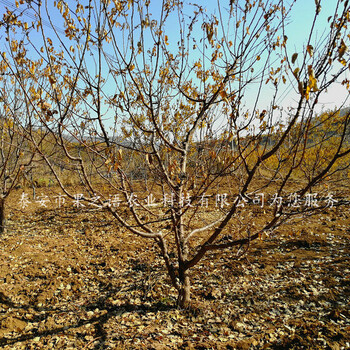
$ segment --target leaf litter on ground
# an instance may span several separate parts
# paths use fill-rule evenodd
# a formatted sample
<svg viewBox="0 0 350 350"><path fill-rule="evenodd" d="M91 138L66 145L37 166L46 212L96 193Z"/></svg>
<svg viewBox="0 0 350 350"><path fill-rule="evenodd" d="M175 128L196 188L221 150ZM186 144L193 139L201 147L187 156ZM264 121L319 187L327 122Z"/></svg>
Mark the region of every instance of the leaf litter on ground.
<svg viewBox="0 0 350 350"><path fill-rule="evenodd" d="M168 348L193 349L298 349L303 348L340 350L350 348L350 254L349 236L350 210L330 210L312 219L306 230L300 227L300 236L290 235L287 228L264 240L254 242L245 257L239 260L232 259L229 254L214 253L208 256L192 271L192 308L180 311L175 307L176 293L166 275L162 260L152 243L127 234L103 212L79 212L67 208L60 211L48 209L27 214L15 213L9 220L9 232L0 237L0 348L5 349L164 349Z"/></svg>

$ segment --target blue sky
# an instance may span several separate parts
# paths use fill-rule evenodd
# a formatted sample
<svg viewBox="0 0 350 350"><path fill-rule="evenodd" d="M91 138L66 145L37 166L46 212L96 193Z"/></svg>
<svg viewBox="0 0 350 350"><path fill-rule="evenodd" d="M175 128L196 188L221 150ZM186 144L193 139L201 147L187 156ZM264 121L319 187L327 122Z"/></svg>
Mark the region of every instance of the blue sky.
<svg viewBox="0 0 350 350"><path fill-rule="evenodd" d="M290 23L287 28L289 55L291 55L295 52L305 52L306 36L310 29L315 10L315 0L297 0L293 7L290 17ZM320 101L319 109L330 109L340 105L348 95L348 93L345 88L338 84L323 95ZM321 0L321 5L322 9L317 19L315 35L313 39L316 43L322 35L325 29L330 27L327 19L334 11L336 1L332 0ZM282 88L282 99L280 103L286 106L293 102L296 97L296 95L290 87ZM201 6L206 7L209 14L218 5L216 0L198 1ZM14 10L14 0L0 0L0 13L4 12L6 6ZM161 0L157 1L152 0L151 7L154 12L159 12L160 8ZM178 34L169 30L169 40ZM221 1L224 7L228 7L229 0ZM266 95L265 101L268 100L269 94L268 88L264 92ZM47 26L47 35L54 39L52 34ZM69 0L69 4L75 4L75 0ZM55 23L59 29L63 29L59 23ZM32 18L28 17L28 22L31 22ZM286 0L287 5L292 0ZM48 0L52 5L53 1ZM261 105L261 110L265 107ZM197 34L202 36L202 33Z"/></svg>
<svg viewBox="0 0 350 350"><path fill-rule="evenodd" d="M310 31L315 11L315 0L302 0L296 2L291 12L290 23L287 28L288 34L289 50L293 49L296 52L305 52L306 33ZM340 107L341 105L349 94L345 88L339 84L337 84L329 89L327 93L322 95L319 101L318 112L321 109L331 109L335 107ZM321 11L317 18L315 34L312 41L317 42L323 34L325 30L329 29L329 24L327 20L334 12L337 0L321 0ZM349 71L347 76L349 79ZM350 101L346 103L349 105ZM288 98L286 102L288 104Z"/></svg>
<svg viewBox="0 0 350 350"><path fill-rule="evenodd" d="M306 52L306 48L308 37L308 33L310 32L315 14L316 6L315 0L297 0L293 5L292 10L290 14L288 26L286 28L286 33L288 37L288 41L287 45L289 58L295 52L299 53L299 57ZM327 19L333 15L336 8L337 1L333 0L320 0L321 10L317 17L313 34L311 40L311 44L316 47L320 40L329 29L330 24ZM346 101L347 98L349 94L345 87L339 83L334 85L321 95L316 111L319 112L337 107L341 107L345 100L345 104L350 106L350 101ZM279 101L281 105L288 106L294 102L298 97L297 92L293 90L289 85L281 89L281 98ZM217 0L196 2L206 8L208 13L213 12L218 16L217 9ZM270 98L269 90L267 87L264 91L265 97L262 101L268 101ZM229 0L219 1L224 7L228 8ZM285 0L285 7L294 2L291 0ZM349 71L343 76L349 78ZM253 94L247 100L254 100ZM204 35L200 31L197 36ZM170 35L176 36L176 33L170 33ZM262 104L260 109L266 108Z"/></svg>

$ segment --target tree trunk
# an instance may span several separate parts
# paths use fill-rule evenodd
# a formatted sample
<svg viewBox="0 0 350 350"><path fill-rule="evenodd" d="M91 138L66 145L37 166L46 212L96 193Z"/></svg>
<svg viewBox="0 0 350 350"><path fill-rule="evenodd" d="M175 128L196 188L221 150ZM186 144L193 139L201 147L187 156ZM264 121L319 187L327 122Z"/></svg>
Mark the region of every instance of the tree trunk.
<svg viewBox="0 0 350 350"><path fill-rule="evenodd" d="M178 305L181 309L186 308L190 305L190 279L187 271L179 271L180 286L177 303Z"/></svg>
<svg viewBox="0 0 350 350"><path fill-rule="evenodd" d="M0 234L1 234L5 233L6 229L5 225L6 225L5 205L5 199L1 197L0 198Z"/></svg>

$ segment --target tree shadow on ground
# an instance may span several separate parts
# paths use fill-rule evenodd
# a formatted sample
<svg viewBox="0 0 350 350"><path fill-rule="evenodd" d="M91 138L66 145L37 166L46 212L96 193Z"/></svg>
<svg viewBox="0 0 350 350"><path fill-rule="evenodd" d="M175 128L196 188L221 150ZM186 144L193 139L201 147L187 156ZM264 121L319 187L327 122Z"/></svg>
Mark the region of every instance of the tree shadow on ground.
<svg viewBox="0 0 350 350"><path fill-rule="evenodd" d="M120 289L113 288L110 284L103 286L104 290L108 289L108 293L98 299L85 304L82 308L82 312L86 312L97 309L108 311L103 314L86 318L81 317L77 322L72 322L59 327L55 327L42 331L36 329L30 331L30 333L18 335L19 332L12 332L14 336L5 336L0 338L0 347L26 341L34 340L34 338L56 335L61 335L64 333L68 333L73 330L89 324L93 325L94 329L94 338L92 342L98 339L98 344L94 346L94 350L103 348L107 338L107 335L104 329L104 325L113 317L128 312L135 312L141 315L149 313L156 313L160 311L168 311L176 309L175 300L173 304L160 301L155 301L147 305L143 304L139 305L126 302L116 306L109 303L107 299L118 293ZM40 322L44 322L50 317L67 312L65 308L57 308L44 306L40 307L27 304L17 304L0 291L0 303L7 308L15 309L18 311L24 311L33 310L40 315Z"/></svg>

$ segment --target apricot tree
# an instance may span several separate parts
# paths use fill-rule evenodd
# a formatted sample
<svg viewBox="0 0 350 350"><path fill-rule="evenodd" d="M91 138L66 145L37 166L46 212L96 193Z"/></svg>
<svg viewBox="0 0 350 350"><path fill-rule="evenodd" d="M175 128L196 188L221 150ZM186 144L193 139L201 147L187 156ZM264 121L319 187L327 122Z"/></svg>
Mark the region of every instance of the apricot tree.
<svg viewBox="0 0 350 350"><path fill-rule="evenodd" d="M349 1L338 0L328 18L327 27L322 34L315 29L322 16L321 1L316 1L308 32L299 41L289 44L289 17L293 12L293 6L287 6L286 1L219 1L207 9L205 5L172 0L163 0L161 4L148 0L108 1L83 1L74 3L58 0L53 7L48 2L18 1L18 10L10 11L4 21L10 26L21 27L25 34L23 40L28 50L26 66L33 82L29 94L34 105L43 100L51 104L40 122L56 141L43 152L34 137L31 142L47 163L67 196L75 198L74 189L64 186L51 156L58 147L67 162L75 166L85 190L78 199L108 209L119 224L131 233L153 241L158 246L173 286L178 291L178 305L185 308L190 302L190 278L192 269L215 250L238 259L244 253L252 241L271 232L294 217L312 214L333 203L331 194L325 203L317 202L315 194L310 197L310 190L324 182L327 176L345 170L339 163L349 155L349 113L340 118L333 114L332 146L326 156L310 157L310 149L319 151L330 136L325 126L326 119L313 120L321 99L327 90L338 84L344 89L344 105L349 91L348 71ZM136 164L142 165L142 170L147 176L147 187L141 179L135 179ZM29 25L19 11L23 6L36 20ZM300 172L307 162L313 170L307 178L300 179ZM112 198L101 189L101 183L114 194ZM293 97L286 102L283 97L286 91Z"/></svg>

